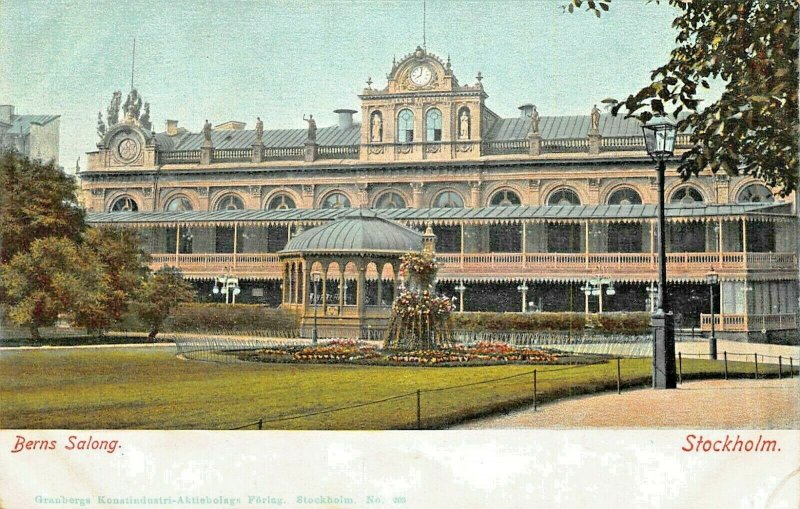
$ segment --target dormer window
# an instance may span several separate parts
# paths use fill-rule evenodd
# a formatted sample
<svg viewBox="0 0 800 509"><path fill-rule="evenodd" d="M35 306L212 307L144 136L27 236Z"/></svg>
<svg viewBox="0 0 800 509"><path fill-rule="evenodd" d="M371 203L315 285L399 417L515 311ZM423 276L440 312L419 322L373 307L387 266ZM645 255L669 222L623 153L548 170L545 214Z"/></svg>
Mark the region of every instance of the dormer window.
<svg viewBox="0 0 800 509"><path fill-rule="evenodd" d="M414 116L411 110L404 109L399 112L397 119L397 143L412 143L414 140Z"/></svg>
<svg viewBox="0 0 800 509"><path fill-rule="evenodd" d="M426 117L426 141L431 142L437 142L442 140L442 116L441 111L435 108L432 108L427 111Z"/></svg>

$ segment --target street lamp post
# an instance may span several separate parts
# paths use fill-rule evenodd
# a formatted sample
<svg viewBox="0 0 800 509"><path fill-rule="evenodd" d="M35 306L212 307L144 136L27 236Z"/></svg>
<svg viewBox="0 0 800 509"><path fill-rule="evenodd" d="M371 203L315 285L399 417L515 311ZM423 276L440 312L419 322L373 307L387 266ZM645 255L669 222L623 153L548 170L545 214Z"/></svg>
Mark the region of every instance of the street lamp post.
<svg viewBox="0 0 800 509"><path fill-rule="evenodd" d="M464 293L466 289L465 284L464 286L463 281L460 281L458 285L454 289L459 292L459 312L463 313L464 309Z"/></svg>
<svg viewBox="0 0 800 509"><path fill-rule="evenodd" d="M318 285L321 279L321 273L316 271L311 274L314 287L313 297L314 307L314 318L312 336L312 344L316 344L318 339L318 322L317 324L318 308L319 295L318 292Z"/></svg>
<svg viewBox="0 0 800 509"><path fill-rule="evenodd" d="M603 314L603 287L607 286L605 291L606 295L611 296L615 295L616 291L614 287L614 281L606 278L594 278L588 280L585 285L580 288L588 298L588 296L596 296L599 298L598 305L598 312Z"/></svg>
<svg viewBox="0 0 800 509"><path fill-rule="evenodd" d="M228 275L229 268L225 267L223 275L216 278L212 292L217 295L221 292L225 292L225 303L229 304L232 296L232 304L235 304L236 295L240 294L241 290L238 284L238 278Z"/></svg>
<svg viewBox="0 0 800 509"><path fill-rule="evenodd" d="M715 335L715 313L714 290L715 285L717 285L719 281L719 277L712 267L710 272L706 276L706 281L709 286L710 294L711 329L709 339L709 353L711 359L716 360L717 358L717 341Z"/></svg>
<svg viewBox="0 0 800 509"><path fill-rule="evenodd" d="M529 289L529 288L526 283L527 282L524 282L516 288L521 293L522 299L522 311L523 313L527 312L527 293Z"/></svg>
<svg viewBox="0 0 800 509"><path fill-rule="evenodd" d="M653 362L653 389L674 389L678 383L675 362L674 322L668 299L666 264L665 211L665 178L666 160L673 155L677 127L664 116L655 116L642 126L647 152L657 164L658 204L658 306L652 317L654 339Z"/></svg>

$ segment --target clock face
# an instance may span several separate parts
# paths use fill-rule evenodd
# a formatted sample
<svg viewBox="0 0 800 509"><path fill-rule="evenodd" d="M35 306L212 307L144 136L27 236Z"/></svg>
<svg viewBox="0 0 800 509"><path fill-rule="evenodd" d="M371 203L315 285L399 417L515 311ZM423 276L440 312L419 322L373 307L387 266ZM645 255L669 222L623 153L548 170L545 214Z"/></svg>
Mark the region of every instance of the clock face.
<svg viewBox="0 0 800 509"><path fill-rule="evenodd" d="M429 66L423 65L418 65L411 70L410 77L411 81L416 85L421 86L427 85L432 80L433 74Z"/></svg>

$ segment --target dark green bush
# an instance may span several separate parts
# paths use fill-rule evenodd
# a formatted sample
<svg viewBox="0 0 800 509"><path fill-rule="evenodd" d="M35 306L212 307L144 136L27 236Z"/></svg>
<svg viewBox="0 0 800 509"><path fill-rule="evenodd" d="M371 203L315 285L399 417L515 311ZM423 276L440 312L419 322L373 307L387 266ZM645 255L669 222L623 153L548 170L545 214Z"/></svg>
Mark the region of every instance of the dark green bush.
<svg viewBox="0 0 800 509"><path fill-rule="evenodd" d="M566 331L570 330L579 331L587 328L596 333L607 334L639 334L648 332L650 328L650 315L644 312L624 313L607 313L600 315L587 315L580 313L558 312L525 313L503 313L477 312L475 313L455 313L451 315L450 325L453 329L477 331Z"/></svg>
<svg viewBox="0 0 800 509"><path fill-rule="evenodd" d="M256 331L281 331L299 328L299 323L296 315L280 309L269 308L259 305L238 304L234 305L217 304L193 303L180 305L165 322L162 332L203 332L224 333ZM127 313L114 325L113 330L126 331L146 331L147 327L132 313Z"/></svg>

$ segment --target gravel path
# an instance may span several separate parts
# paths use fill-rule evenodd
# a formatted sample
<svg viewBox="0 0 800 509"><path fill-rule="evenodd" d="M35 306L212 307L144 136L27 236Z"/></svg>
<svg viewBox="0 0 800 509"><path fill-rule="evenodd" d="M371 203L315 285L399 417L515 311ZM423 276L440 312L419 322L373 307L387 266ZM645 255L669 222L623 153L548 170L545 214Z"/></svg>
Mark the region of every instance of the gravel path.
<svg viewBox="0 0 800 509"><path fill-rule="evenodd" d="M713 429L800 429L800 377L791 379L758 381L752 380L712 380L684 383L675 390L657 390L648 389L624 391L621 395L615 393L576 398L544 405L535 413L532 408L512 412L508 414L480 419L458 426L453 429L553 428L690 428Z"/></svg>

